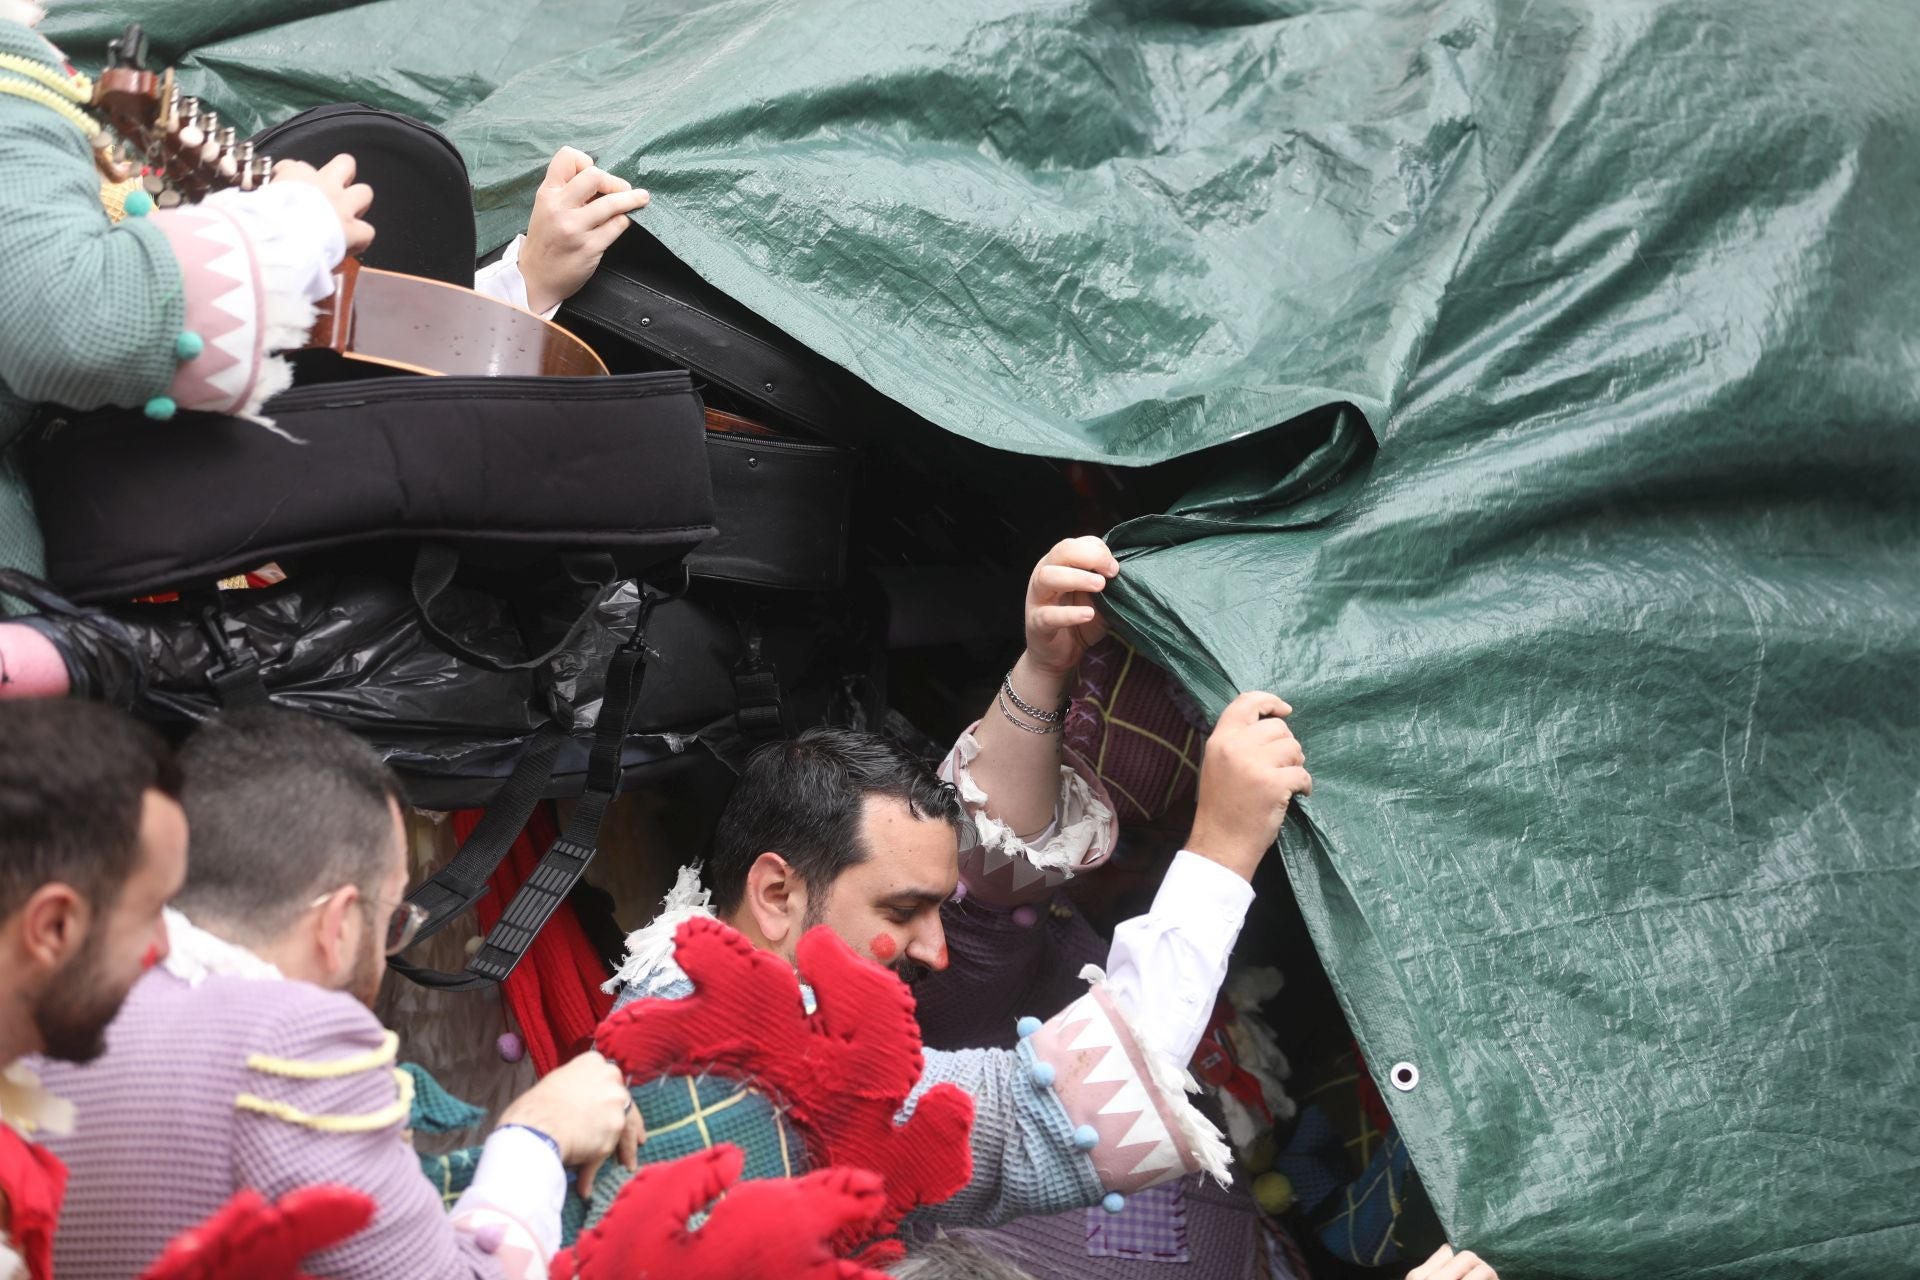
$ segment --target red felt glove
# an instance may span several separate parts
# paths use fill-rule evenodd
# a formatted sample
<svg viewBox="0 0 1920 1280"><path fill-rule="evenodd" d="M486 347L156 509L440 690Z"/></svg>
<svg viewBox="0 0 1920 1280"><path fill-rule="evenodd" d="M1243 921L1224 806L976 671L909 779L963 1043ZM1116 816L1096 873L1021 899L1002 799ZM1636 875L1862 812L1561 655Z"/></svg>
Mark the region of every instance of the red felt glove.
<svg viewBox="0 0 1920 1280"><path fill-rule="evenodd" d="M558 1253L549 1264L550 1280L887 1280L883 1274L836 1256L831 1240L842 1235L866 1236L887 1205L879 1176L860 1169L828 1169L796 1179L739 1181L744 1159L738 1147L724 1144L669 1163L646 1166L622 1188L599 1223L582 1235L573 1249ZM709 1217L696 1229L687 1229L690 1216L711 1206Z"/></svg>
<svg viewBox="0 0 1920 1280"><path fill-rule="evenodd" d="M139 1280L312 1280L299 1266L307 1256L345 1240L366 1226L376 1210L371 1197L340 1186L321 1185L288 1192L276 1203L269 1203L258 1193L247 1189L237 1193L207 1221L175 1238Z"/></svg>
<svg viewBox="0 0 1920 1280"><path fill-rule="evenodd" d="M796 962L815 992L817 1013L804 1014L796 973L780 956L755 949L741 934L712 919L692 919L676 931L676 961L696 988L685 1000L639 1000L611 1016L596 1034L597 1047L638 1084L666 1075L708 1073L753 1081L778 1101L804 1137L815 1168L874 1170L884 1181L885 1206L870 1225L854 1223L835 1236L835 1247L844 1257L875 1237L890 1236L908 1211L947 1199L968 1184L973 1100L953 1085L938 1084L921 1096L907 1124L893 1122L925 1069L912 995L895 974L859 956L827 928L814 928L799 942ZM881 1266L903 1254L900 1245L886 1241L861 1255Z"/></svg>
<svg viewBox="0 0 1920 1280"><path fill-rule="evenodd" d="M52 1274L52 1244L67 1177L65 1166L45 1149L24 1139L12 1127L0 1122L0 1239L20 1255L32 1280L44 1280Z"/></svg>

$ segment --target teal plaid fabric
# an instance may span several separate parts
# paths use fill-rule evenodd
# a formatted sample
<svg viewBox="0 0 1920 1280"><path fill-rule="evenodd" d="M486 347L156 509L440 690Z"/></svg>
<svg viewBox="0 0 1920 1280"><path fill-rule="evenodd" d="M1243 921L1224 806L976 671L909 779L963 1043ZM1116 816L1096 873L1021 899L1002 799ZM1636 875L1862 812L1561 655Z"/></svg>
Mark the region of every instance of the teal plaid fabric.
<svg viewBox="0 0 1920 1280"><path fill-rule="evenodd" d="M807 1170L807 1158L803 1141L765 1095L738 1081L712 1077L666 1077L631 1090L646 1126L647 1138L640 1150L640 1160L646 1164L670 1162L709 1147L730 1142L745 1153L744 1177L748 1179L794 1176ZM570 1244L582 1229L598 1221L630 1175L612 1160L598 1173L590 1204L570 1192L563 1216L563 1239Z"/></svg>

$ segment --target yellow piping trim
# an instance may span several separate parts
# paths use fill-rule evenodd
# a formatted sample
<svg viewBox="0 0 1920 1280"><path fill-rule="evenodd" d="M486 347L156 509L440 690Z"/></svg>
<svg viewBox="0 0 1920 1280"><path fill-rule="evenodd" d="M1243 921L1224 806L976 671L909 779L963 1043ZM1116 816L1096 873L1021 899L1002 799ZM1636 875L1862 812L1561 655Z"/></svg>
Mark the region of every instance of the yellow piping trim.
<svg viewBox="0 0 1920 1280"><path fill-rule="evenodd" d="M20 98L43 106L55 112L77 128L91 141L99 136L101 129L99 124L76 107L56 94L38 85L5 80L0 80L0 93Z"/></svg>
<svg viewBox="0 0 1920 1280"><path fill-rule="evenodd" d="M344 1058L319 1062L278 1058L260 1054L250 1055L244 1062L249 1069L265 1074L304 1080L332 1079L361 1073L391 1064L397 1057L398 1038L396 1033L386 1030L379 1048Z"/></svg>
<svg viewBox="0 0 1920 1280"><path fill-rule="evenodd" d="M235 1100L236 1109L261 1114L298 1126L329 1133L363 1133L385 1128L406 1118L411 1112L414 1093L412 1076L396 1069L393 1073L399 1095L393 1104L376 1112L354 1116L312 1115L285 1103L263 1099L251 1094L239 1094Z"/></svg>
<svg viewBox="0 0 1920 1280"><path fill-rule="evenodd" d="M12 54L0 53L0 68L39 83L75 104L90 102L93 96L93 87L89 78L79 73L65 75L36 60Z"/></svg>

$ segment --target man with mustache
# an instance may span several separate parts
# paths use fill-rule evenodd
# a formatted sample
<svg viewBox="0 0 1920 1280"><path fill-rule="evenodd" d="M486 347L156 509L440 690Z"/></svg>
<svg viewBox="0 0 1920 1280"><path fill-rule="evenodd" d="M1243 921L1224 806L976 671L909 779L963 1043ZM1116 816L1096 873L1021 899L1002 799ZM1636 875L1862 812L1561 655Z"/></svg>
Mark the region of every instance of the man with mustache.
<svg viewBox="0 0 1920 1280"><path fill-rule="evenodd" d="M1026 648L978 724L964 733L937 775L897 742L849 730L817 729L755 754L720 819L705 889L692 868L684 873L662 916L630 938L621 1001L685 997L693 988L673 959L673 930L690 915L716 915L758 947L792 958L805 931L824 925L861 954L908 977L949 964L941 908L958 892L999 900L1040 883L1058 883L1107 859L1115 837L1114 809L1089 769L1062 749L1066 694L1082 654L1105 633L1093 601L1121 567L1099 538L1059 543L1035 568L1026 596ZM1148 914L1121 926L1104 980L1047 1024L1023 1019L1020 1047L925 1053L925 1072L913 1098L940 1082L955 1084L974 1099L971 1182L954 1197L915 1215L922 1222L975 1226L1102 1203L1117 1213L1128 1194L1201 1169L1226 1178L1226 1150L1216 1131L1182 1096L1180 1081L1205 1025L1252 895L1251 875L1273 843L1291 798L1311 789L1301 749L1283 719L1292 709L1272 694L1253 692L1229 705L1208 745L1194 829ZM623 1179L610 1171L595 1189L594 1213L603 1213ZM643 1109L661 1100L644 1080L634 1092Z"/></svg>

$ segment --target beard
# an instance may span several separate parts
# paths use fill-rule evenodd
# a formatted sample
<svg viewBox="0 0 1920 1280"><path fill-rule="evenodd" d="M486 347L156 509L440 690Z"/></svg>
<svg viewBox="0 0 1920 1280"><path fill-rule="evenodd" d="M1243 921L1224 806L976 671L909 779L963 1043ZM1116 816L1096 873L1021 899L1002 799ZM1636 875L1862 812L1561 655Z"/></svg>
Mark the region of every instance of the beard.
<svg viewBox="0 0 1920 1280"><path fill-rule="evenodd" d="M48 1058L79 1064L95 1061L106 1050L106 1032L131 988L132 982L117 984L104 969L105 931L92 929L79 952L54 975L35 1002L31 1013Z"/></svg>
<svg viewBox="0 0 1920 1280"><path fill-rule="evenodd" d="M912 959L903 952L892 961L873 961L892 972L911 988L925 978L931 971L926 965ZM821 897L810 896L806 910L803 914L802 934L825 924L825 904ZM842 936L842 941L848 941L850 945L854 945Z"/></svg>
<svg viewBox="0 0 1920 1280"><path fill-rule="evenodd" d="M343 989L370 1009L376 1004L385 971L384 954L376 942L371 926L363 935L363 945Z"/></svg>

